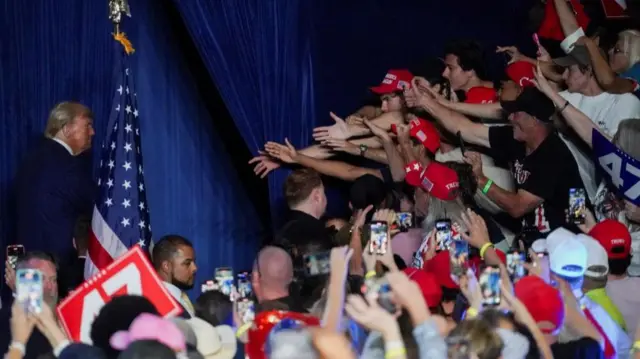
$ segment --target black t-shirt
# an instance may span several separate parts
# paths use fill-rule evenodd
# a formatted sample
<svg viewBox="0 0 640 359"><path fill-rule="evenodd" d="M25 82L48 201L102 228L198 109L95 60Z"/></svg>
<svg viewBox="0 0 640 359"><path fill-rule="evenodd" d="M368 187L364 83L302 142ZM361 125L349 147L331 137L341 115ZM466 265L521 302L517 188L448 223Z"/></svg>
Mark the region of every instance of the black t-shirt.
<svg viewBox="0 0 640 359"><path fill-rule="evenodd" d="M565 227L573 230L575 225L566 223L566 212L569 201L569 189L574 188L584 188L575 159L564 143L555 133L551 133L533 152L527 155L525 144L514 139L513 126L498 126L489 128L489 139L492 155L496 159L509 163L515 181L516 189L522 189L542 199L543 203L535 209L522 217L523 227L535 227L544 235L559 227Z"/></svg>
<svg viewBox="0 0 640 359"><path fill-rule="evenodd" d="M577 340L564 343L555 343L550 346L554 358L571 359L604 359L604 354L598 342L591 338L584 337Z"/></svg>

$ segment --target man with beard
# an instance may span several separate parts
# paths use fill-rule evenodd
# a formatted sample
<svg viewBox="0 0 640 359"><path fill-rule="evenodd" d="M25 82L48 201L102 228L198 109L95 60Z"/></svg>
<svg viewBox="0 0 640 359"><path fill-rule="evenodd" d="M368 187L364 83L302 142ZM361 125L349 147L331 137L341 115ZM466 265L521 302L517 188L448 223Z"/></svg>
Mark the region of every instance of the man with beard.
<svg viewBox="0 0 640 359"><path fill-rule="evenodd" d="M182 316L186 318L194 317L195 313L194 308L185 291L191 289L194 284L195 275L197 268L195 261L195 255L192 243L185 238L178 235L167 235L162 238L154 246L152 256L152 261L155 269L167 290L180 304L184 310Z"/></svg>
<svg viewBox="0 0 640 359"><path fill-rule="evenodd" d="M0 311L0 353L7 353L7 349L18 352L23 354L22 358L37 358L42 355L50 353L53 349L45 336L36 328L33 329L32 333L25 342L22 342L12 339L10 327L11 313L12 303L7 303ZM32 269L39 270L42 274L43 302L50 307L54 313L58 302L58 267L54 258L50 255L43 252L33 251L20 258L16 264L16 271L23 269ZM6 283L15 294L15 273L11 273L6 279Z"/></svg>

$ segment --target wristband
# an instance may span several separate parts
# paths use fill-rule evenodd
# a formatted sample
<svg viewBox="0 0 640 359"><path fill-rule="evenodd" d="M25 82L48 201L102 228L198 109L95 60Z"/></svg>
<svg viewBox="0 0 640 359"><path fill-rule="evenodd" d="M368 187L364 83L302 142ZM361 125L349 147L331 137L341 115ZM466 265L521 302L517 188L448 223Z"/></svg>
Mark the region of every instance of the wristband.
<svg viewBox="0 0 640 359"><path fill-rule="evenodd" d="M486 251L491 247L493 247L493 244L491 243L485 243L480 249L480 256L483 260L486 253Z"/></svg>
<svg viewBox="0 0 640 359"><path fill-rule="evenodd" d="M385 348L385 352L386 352L398 349L404 349L405 347L405 345L403 341L398 340L394 340L394 341L385 342L384 344Z"/></svg>
<svg viewBox="0 0 640 359"><path fill-rule="evenodd" d="M71 343L67 340L63 340L53 349L53 353L56 358L58 358L64 349L68 347L70 344Z"/></svg>
<svg viewBox="0 0 640 359"><path fill-rule="evenodd" d="M406 355L406 350L403 346L403 348L401 348L390 350L385 352L385 359L388 359L400 356L402 356Z"/></svg>
<svg viewBox="0 0 640 359"><path fill-rule="evenodd" d="M365 275L365 279L368 279L376 276L376 274L377 274L375 270L370 270L372 271L368 271Z"/></svg>
<svg viewBox="0 0 640 359"><path fill-rule="evenodd" d="M569 101L565 101L565 103L562 107L557 110L558 115L559 114L563 112L568 106L570 104Z"/></svg>
<svg viewBox="0 0 640 359"><path fill-rule="evenodd" d="M482 190L482 193L486 195L491 187L493 183L493 180L491 179L489 179L486 183Z"/></svg>
<svg viewBox="0 0 640 359"><path fill-rule="evenodd" d="M26 348L24 344L16 341L12 341L9 347L11 349L13 349L19 351L24 357L26 354Z"/></svg>
<svg viewBox="0 0 640 359"><path fill-rule="evenodd" d="M466 312L465 317L465 319L471 319L475 318L478 314L478 310L473 307L469 307Z"/></svg>
<svg viewBox="0 0 640 359"><path fill-rule="evenodd" d="M242 325L236 332L236 337L239 338L247 332L251 327L253 323L254 322L250 322Z"/></svg>

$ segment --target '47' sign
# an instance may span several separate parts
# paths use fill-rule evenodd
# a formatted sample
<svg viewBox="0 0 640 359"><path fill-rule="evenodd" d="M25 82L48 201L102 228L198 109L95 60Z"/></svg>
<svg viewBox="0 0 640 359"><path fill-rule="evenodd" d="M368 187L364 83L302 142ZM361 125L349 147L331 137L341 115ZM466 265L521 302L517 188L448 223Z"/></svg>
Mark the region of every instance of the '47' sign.
<svg viewBox="0 0 640 359"><path fill-rule="evenodd" d="M636 205L640 206L640 163L632 157L614 145L598 131L594 129L592 136L593 149L596 157L596 161L601 169L605 172L607 180L617 188L619 193L621 194L628 200Z"/></svg>
<svg viewBox="0 0 640 359"><path fill-rule="evenodd" d="M91 343L90 336L91 326L100 309L114 297L127 294L144 296L151 301L162 316L174 316L181 313L182 309L165 288L140 248L135 246L95 276L86 281L66 298L62 302L56 309L61 322L70 339L87 343Z"/></svg>

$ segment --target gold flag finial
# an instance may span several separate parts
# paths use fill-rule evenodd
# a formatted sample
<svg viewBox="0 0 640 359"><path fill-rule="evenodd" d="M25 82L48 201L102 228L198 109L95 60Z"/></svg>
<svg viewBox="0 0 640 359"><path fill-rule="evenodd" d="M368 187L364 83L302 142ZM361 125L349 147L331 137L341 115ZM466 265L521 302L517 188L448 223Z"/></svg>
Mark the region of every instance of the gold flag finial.
<svg viewBox="0 0 640 359"><path fill-rule="evenodd" d="M109 0L109 18L114 25L116 29L116 33L119 33L119 26L122 20L122 13L124 13L129 17L131 17L130 6L129 8L128 0Z"/></svg>

